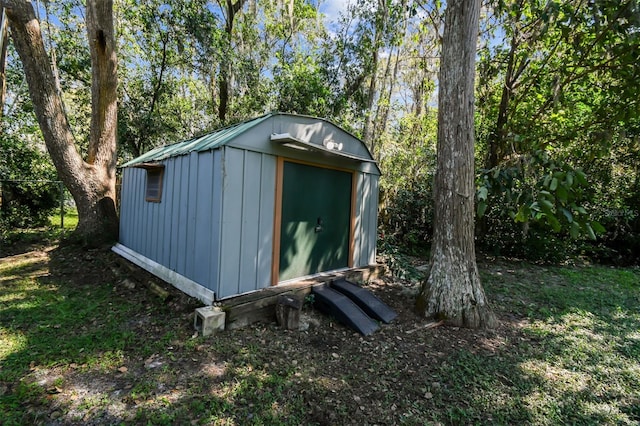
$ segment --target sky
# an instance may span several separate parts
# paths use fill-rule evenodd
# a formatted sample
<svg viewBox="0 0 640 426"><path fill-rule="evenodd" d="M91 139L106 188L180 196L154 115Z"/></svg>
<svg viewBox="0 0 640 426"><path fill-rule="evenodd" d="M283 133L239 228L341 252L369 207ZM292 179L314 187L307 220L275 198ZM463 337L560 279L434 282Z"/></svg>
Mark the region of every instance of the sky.
<svg viewBox="0 0 640 426"><path fill-rule="evenodd" d="M339 16L340 12L344 12L347 8L351 1L352 0L324 0L320 5L320 11L325 14L326 18L326 22L335 21Z"/></svg>
<svg viewBox="0 0 640 426"><path fill-rule="evenodd" d="M325 0L320 3L320 12L324 14L325 17L324 22L326 27L329 31L333 32L335 25L339 18L341 13L345 12L350 3L356 0Z"/></svg>

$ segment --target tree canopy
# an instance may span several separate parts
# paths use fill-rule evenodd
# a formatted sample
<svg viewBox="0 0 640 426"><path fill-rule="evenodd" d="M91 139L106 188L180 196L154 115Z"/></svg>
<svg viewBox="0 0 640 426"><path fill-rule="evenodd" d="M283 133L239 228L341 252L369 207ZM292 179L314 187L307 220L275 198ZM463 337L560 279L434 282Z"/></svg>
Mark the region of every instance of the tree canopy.
<svg viewBox="0 0 640 426"><path fill-rule="evenodd" d="M382 167L380 224L384 238L415 251L427 246L433 236L431 199L437 128L438 70L444 20L443 3L406 0L365 0L346 2L321 2L309 0L163 1L113 1L114 37L118 59L118 162L126 161L156 146L185 138L272 110L327 117L365 140ZM492 253L556 260L568 253L585 254L609 261L627 262L640 247L640 192L639 165L640 115L637 59L640 55L640 6L634 0L554 1L497 0L482 3L476 67L476 180L477 244ZM92 46L87 35L87 10L76 2L43 2L35 9L55 84L77 150L85 160L92 157ZM2 131L36 150L42 145L13 35L8 40L1 76L7 87L2 106Z"/></svg>

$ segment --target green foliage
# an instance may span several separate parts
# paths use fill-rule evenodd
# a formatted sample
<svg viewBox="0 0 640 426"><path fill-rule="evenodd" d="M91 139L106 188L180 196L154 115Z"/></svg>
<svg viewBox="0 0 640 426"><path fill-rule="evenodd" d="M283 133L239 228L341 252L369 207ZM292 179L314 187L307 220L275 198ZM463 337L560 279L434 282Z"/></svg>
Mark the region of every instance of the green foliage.
<svg viewBox="0 0 640 426"><path fill-rule="evenodd" d="M331 93L324 81L324 74L312 57L301 57L297 56L293 63L283 63L274 76L274 82L278 95L277 111L289 112L322 117L329 115L329 102Z"/></svg>
<svg viewBox="0 0 640 426"><path fill-rule="evenodd" d="M49 216L60 203L60 190L58 182L53 182L56 178L56 173L46 154L39 148L32 145L21 138L5 133L0 136L0 182L2 202L0 209L0 229L6 231L15 227L21 228L47 225Z"/></svg>
<svg viewBox="0 0 640 426"><path fill-rule="evenodd" d="M200 70L206 68L210 60L202 61L210 51L203 51L203 43L213 43L220 38L217 20L209 9L199 2L186 3L177 0L168 2L122 2L117 9L123 18L118 22L119 46L120 109L118 129L121 157L126 158L135 157L158 145L185 139L214 126L211 93L206 81L202 78L198 78ZM196 57L203 62L185 61L185 57ZM219 45L212 44L210 49Z"/></svg>
<svg viewBox="0 0 640 426"><path fill-rule="evenodd" d="M380 163L383 173L380 183L380 224L383 234L410 249L424 249L432 233L433 206L432 199L432 183L435 164L436 115L428 112L420 116L405 116L399 125L382 145Z"/></svg>
<svg viewBox="0 0 640 426"><path fill-rule="evenodd" d="M421 281L424 277L424 273L417 269L416 265L412 261L410 255L406 253L402 250L406 245L399 245L393 237L382 235L378 240L378 255L382 263L388 268L392 276L399 279L417 283Z"/></svg>
<svg viewBox="0 0 640 426"><path fill-rule="evenodd" d="M569 241L583 238L596 239L596 233L601 234L605 229L589 215L585 206L590 202L589 187L585 173L566 164L553 160L545 152L535 152L528 158L520 157L517 162L490 170L481 170L477 194L477 216L479 220L480 242L495 253L510 254L553 261L561 260L575 249L575 242Z"/></svg>
<svg viewBox="0 0 640 426"><path fill-rule="evenodd" d="M482 170L480 174L480 183L477 193L478 206L477 215L482 218L493 196L498 199L493 203L499 206L501 212L506 213L518 223L528 224L532 222L541 223L557 233L563 230L575 239L583 235L595 240L594 228L600 233L604 231L598 223L590 221L583 203L590 201L586 195L588 187L587 178L583 171L550 159L546 153L536 152L529 158L521 158L517 165L501 167L490 170Z"/></svg>
<svg viewBox="0 0 640 426"><path fill-rule="evenodd" d="M115 1L119 83L119 152L121 162L163 144L185 139L232 122L276 110L327 117L368 142L383 171L380 183L380 222L382 233L411 252L425 248L432 233L432 177L434 169L437 114L433 108L444 2L372 1L352 2L330 23L322 13L326 3L303 0L280 2L134 1ZM638 58L640 50L640 5L635 0L577 2L500 0L487 9L478 56L476 121L478 178L477 207L479 243L495 252L552 260L573 253L619 263L637 262L640 249L640 94ZM90 58L82 9L74 2L44 2L39 9L45 44L57 71L65 105L80 153L87 150L90 110ZM18 58L10 44L7 65L7 104L4 109L2 165L16 152L41 140ZM223 123L218 115L223 81L229 85L228 113ZM24 179L31 171L26 160L9 165ZM20 191L45 197L44 189L23 185ZM16 207L11 215L19 222L27 207ZM229 4L242 6L230 17ZM23 226L41 221L42 217L22 222ZM11 134L23 142L8 143ZM49 172L34 175L55 179Z"/></svg>
<svg viewBox="0 0 640 426"><path fill-rule="evenodd" d="M539 232L541 241L549 238L549 248L557 247L554 239L572 238L575 242L562 244L563 250L587 253L590 246L600 252L618 249L620 240L638 233L637 224L609 216L606 212L638 212L638 205L628 201L634 197L639 146L637 142L638 92L636 63L640 42L637 32L640 25L640 11L637 1L614 2L600 1L587 3L534 1L530 2L501 1L496 4L493 15L504 33L503 43L487 43L481 51L478 72L478 105L477 124L481 172L478 194L478 215L483 217L480 228L493 243L499 238L488 234L514 229L510 221L517 220L520 229L507 233L509 242L503 245L517 247L516 240L525 241ZM505 212L492 211L492 205Z"/></svg>
<svg viewBox="0 0 640 426"><path fill-rule="evenodd" d="M315 295L312 293L310 293L306 295L304 299L304 306L312 308L314 306L315 300Z"/></svg>
<svg viewBox="0 0 640 426"><path fill-rule="evenodd" d="M22 73L19 60L12 44L8 46L7 69L7 105L2 106L4 114L0 119L0 181L1 201L0 212L0 236L17 227L21 228L48 224L48 217L54 208L59 205L60 190L57 182L38 182L57 180L56 172L41 141L41 135L33 112L33 108Z"/></svg>

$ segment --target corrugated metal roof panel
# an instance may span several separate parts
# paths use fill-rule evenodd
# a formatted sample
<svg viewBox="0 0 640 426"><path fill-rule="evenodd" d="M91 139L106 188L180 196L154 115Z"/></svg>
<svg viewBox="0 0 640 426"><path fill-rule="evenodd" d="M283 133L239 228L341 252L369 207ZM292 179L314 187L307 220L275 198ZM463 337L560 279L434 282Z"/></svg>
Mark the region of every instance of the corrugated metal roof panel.
<svg viewBox="0 0 640 426"><path fill-rule="evenodd" d="M223 128L213 132L184 141L169 145L156 148L122 165L121 167L129 167L138 164L153 161L159 161L171 157L185 155L191 152L197 152L211 150L224 145L239 135L275 114L273 112L259 117Z"/></svg>

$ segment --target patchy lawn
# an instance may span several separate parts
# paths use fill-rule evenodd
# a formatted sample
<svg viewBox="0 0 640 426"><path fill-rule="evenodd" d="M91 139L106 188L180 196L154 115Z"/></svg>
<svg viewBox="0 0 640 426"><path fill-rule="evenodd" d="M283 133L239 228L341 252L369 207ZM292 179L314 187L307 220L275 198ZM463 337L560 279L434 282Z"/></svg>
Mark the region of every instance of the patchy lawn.
<svg viewBox="0 0 640 426"><path fill-rule="evenodd" d="M109 266L116 261L113 252L80 250L74 247L24 244L2 248L0 262L0 418L3 424L213 424L217 425L312 424L638 424L640 413L640 270L591 266L553 267L494 259L480 261L483 283L502 325L494 331L474 331L448 327L422 328L427 322L415 316L411 309L415 288L409 282L388 278L370 283L368 287L400 313L397 321L364 338L305 306L312 327L302 332L283 331L274 324L260 324L206 339L193 334L193 312L201 304L170 288L173 297L165 303L144 287L131 289L118 283Z"/></svg>

